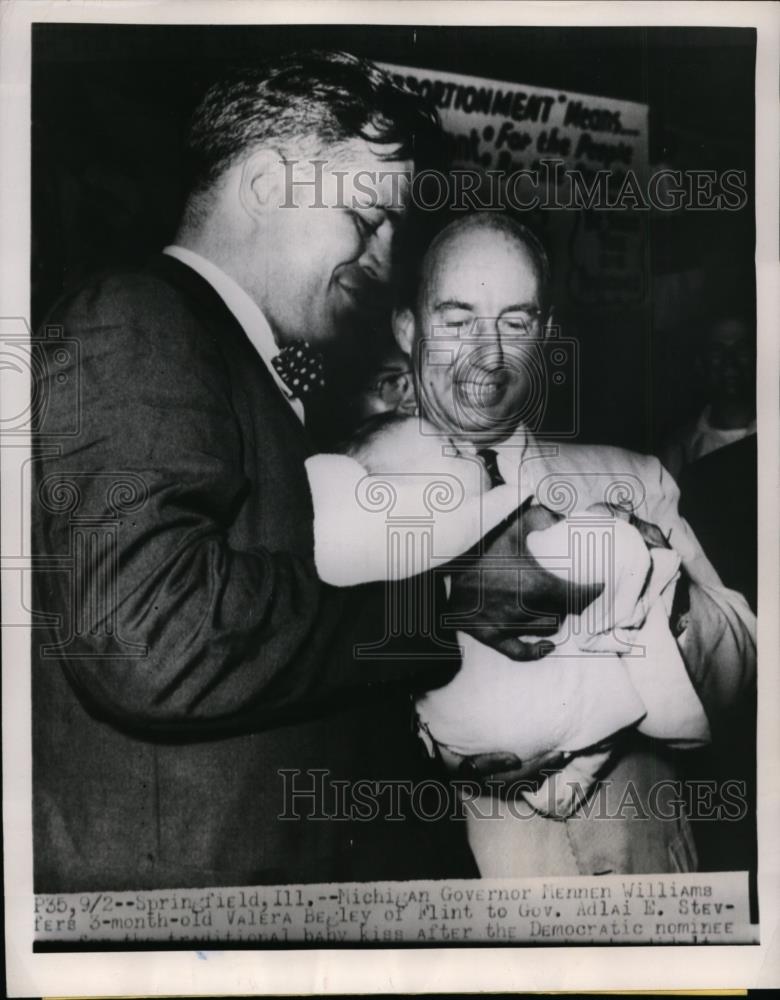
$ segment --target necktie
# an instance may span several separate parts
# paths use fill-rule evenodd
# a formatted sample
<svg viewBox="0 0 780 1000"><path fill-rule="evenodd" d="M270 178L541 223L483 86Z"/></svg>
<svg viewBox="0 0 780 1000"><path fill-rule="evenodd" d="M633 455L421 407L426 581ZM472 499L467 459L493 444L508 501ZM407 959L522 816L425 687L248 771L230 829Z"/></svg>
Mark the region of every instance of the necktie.
<svg viewBox="0 0 780 1000"><path fill-rule="evenodd" d="M274 368L293 398L303 399L311 397L325 386L323 357L320 352L312 348L307 341L297 341L283 348L272 360Z"/></svg>
<svg viewBox="0 0 780 1000"><path fill-rule="evenodd" d="M505 480L499 469L497 454L495 450L491 448L483 448L477 450L477 454L482 460L490 480L491 487L493 487L505 484Z"/></svg>

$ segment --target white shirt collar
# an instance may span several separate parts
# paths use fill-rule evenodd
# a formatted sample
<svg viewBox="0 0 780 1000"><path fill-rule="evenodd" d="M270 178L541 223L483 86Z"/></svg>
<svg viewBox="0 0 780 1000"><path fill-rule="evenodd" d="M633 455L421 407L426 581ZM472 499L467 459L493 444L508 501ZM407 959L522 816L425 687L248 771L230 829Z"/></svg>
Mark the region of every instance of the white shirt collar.
<svg viewBox="0 0 780 1000"><path fill-rule="evenodd" d="M164 247L163 253L175 258L195 271L214 288L243 329L256 351L266 365L280 390L300 420L304 422L304 410L301 400L292 397L273 365L272 360L279 352L271 327L257 304L242 287L214 263L192 250L176 245Z"/></svg>
<svg viewBox="0 0 780 1000"><path fill-rule="evenodd" d="M737 439L748 436L756 431L756 420L755 418L744 427L740 428L720 428L714 427L711 423L711 404L707 404L701 413L697 423L697 431L707 434L714 435L719 435L725 438L731 436Z"/></svg>

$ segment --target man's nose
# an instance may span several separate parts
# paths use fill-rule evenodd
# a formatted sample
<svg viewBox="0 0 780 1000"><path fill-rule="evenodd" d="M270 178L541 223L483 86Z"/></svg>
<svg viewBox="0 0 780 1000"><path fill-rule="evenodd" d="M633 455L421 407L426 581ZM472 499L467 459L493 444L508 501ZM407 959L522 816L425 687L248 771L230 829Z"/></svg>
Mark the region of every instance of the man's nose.
<svg viewBox="0 0 780 1000"><path fill-rule="evenodd" d="M477 340L473 354L473 362L483 369L491 371L502 367L504 362L504 351L497 320L485 317L477 319L474 325L474 333Z"/></svg>
<svg viewBox="0 0 780 1000"><path fill-rule="evenodd" d="M365 249L359 260L359 264L366 274L374 281L380 283L388 283L390 276L393 227L387 220L380 225L367 242Z"/></svg>

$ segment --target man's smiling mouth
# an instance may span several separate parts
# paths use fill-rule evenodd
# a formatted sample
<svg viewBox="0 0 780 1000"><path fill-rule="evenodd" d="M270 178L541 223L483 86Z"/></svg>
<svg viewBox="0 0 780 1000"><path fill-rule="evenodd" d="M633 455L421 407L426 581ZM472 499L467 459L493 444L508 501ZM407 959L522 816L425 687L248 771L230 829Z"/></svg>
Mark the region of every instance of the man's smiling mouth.
<svg viewBox="0 0 780 1000"><path fill-rule="evenodd" d="M484 406L493 405L501 400L505 394L508 383L507 375L496 373L477 378L460 379L456 383L459 396L471 405Z"/></svg>

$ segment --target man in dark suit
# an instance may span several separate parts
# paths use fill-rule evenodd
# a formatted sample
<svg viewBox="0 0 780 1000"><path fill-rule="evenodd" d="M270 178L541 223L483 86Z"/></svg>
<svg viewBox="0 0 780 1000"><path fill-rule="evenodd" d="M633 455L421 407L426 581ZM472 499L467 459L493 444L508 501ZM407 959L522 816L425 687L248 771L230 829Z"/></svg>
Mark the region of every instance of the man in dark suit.
<svg viewBox="0 0 780 1000"><path fill-rule="evenodd" d="M410 692L416 684L429 686L457 665L457 649L445 634L385 636L386 591L380 586L337 591L318 581L312 557L312 509L303 462L312 450L302 402L320 382L318 360L304 345L325 348L355 326L386 283L392 235L408 196L412 156L440 137L431 115L373 66L341 52L288 57L212 87L196 113L189 139L195 177L175 244L141 268L103 275L68 295L52 310L41 342L47 358L38 387L46 402L37 437L34 552L48 561L35 575L35 608L48 616L48 627L33 632L35 889L49 892L474 874L473 863L457 823L374 821L335 821L337 783L419 778L425 774L411 728ZM78 412L78 433L59 436L72 412ZM63 354L54 325L77 347ZM362 659L356 651L372 643L381 655Z"/></svg>
<svg viewBox="0 0 780 1000"><path fill-rule="evenodd" d="M680 475L680 511L689 523L725 585L743 594L753 610L757 610L758 477L757 438L755 433L716 449L684 467ZM726 825L699 823L694 827L699 852L705 866L712 870L755 869L757 861L756 818L756 694L755 690L738 703L728 719L729 739L689 757L689 773L695 778L716 778L721 783L727 780L742 782L748 806L746 815Z"/></svg>
<svg viewBox="0 0 780 1000"><path fill-rule="evenodd" d="M757 436L752 434L718 449L684 467L679 479L681 495L680 511L691 525L713 564L726 585L743 594L753 610L757 611L757 550L758 528L757 521L758 499Z"/></svg>

